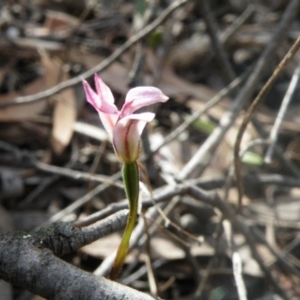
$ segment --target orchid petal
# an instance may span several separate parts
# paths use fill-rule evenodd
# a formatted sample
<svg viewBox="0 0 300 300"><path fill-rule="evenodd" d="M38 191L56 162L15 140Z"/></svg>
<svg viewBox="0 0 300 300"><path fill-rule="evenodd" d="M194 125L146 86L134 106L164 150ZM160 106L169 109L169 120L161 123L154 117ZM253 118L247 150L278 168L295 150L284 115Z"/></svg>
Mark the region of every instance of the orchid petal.
<svg viewBox="0 0 300 300"><path fill-rule="evenodd" d="M102 80L98 75L96 72L94 76L96 90L99 98L102 104L101 107L101 111L105 113L112 114L118 114L119 112L117 108L114 104L114 98L112 93L110 89Z"/></svg>
<svg viewBox="0 0 300 300"><path fill-rule="evenodd" d="M110 101L114 101L113 96L109 88L102 81L102 85L98 80L96 80L97 77L100 81L100 78L95 76L95 83L97 90L97 94L90 86L87 81L83 80L83 84L87 100L98 112L102 111L100 112L111 114L119 114L119 112L117 108L114 104L109 102ZM106 100L108 99L109 101Z"/></svg>
<svg viewBox="0 0 300 300"><path fill-rule="evenodd" d="M126 163L135 162L138 158L140 150L140 137L144 128L145 128L146 123L152 121L156 115L154 113L146 112L147 113L136 114L130 115L123 118L118 121L115 126L113 130L113 142L116 154L118 155L119 159Z"/></svg>
<svg viewBox="0 0 300 300"><path fill-rule="evenodd" d="M86 80L82 80L84 89L85 91L87 101L98 111L100 111L102 103L99 97L95 92L90 86Z"/></svg>
<svg viewBox="0 0 300 300"><path fill-rule="evenodd" d="M116 153L123 163L130 163L135 162L138 158L140 150L140 136L147 123L153 120L156 114L148 112L137 114L132 113L145 106L148 106L160 102L166 102L169 98L158 89L154 87L137 87L130 90L127 95L121 111L118 110L114 103L114 98L110 89L96 73L95 76L95 81L96 93L84 79L83 84L87 100L98 112L100 118L109 136L112 140Z"/></svg>
<svg viewBox="0 0 300 300"><path fill-rule="evenodd" d="M112 140L113 130L118 119L118 115L114 114L110 114L99 112L99 116L101 120L104 127L108 134L110 139Z"/></svg>
<svg viewBox="0 0 300 300"><path fill-rule="evenodd" d="M154 87L148 86L150 87L137 87L132 89L128 92L126 97L125 102L121 111L120 116L123 117L127 116L131 114L135 111L142 107L154 104L160 102L166 102L169 98L165 95L164 95L160 89Z"/></svg>

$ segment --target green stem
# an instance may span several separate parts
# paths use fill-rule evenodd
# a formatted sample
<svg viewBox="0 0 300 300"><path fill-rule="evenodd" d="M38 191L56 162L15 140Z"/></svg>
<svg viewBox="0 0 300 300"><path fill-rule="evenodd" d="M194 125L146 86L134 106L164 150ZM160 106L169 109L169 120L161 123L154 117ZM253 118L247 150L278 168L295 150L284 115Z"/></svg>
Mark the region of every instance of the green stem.
<svg viewBox="0 0 300 300"><path fill-rule="evenodd" d="M125 260L128 251L130 239L133 230L135 225L138 211L139 186L139 171L138 166L136 161L132 163L124 163L123 170L123 179L125 187L126 194L129 201L129 212L126 225L123 236L116 255L113 266L110 273L109 278L112 280L116 280L120 272Z"/></svg>

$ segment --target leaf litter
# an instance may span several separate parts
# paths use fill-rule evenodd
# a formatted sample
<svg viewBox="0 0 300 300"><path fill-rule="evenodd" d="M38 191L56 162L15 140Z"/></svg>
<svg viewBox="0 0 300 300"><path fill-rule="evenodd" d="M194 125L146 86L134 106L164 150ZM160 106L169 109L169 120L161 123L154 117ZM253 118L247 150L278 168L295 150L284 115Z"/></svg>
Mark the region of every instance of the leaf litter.
<svg viewBox="0 0 300 300"><path fill-rule="evenodd" d="M118 171L119 165L96 114L86 103L80 85L70 87L39 101L0 108L0 132L1 220L11 220L0 224L1 231L12 222L10 229L33 230L92 190L92 186L82 180L38 170L33 163L33 159L52 165L79 171L111 176ZM104 10L101 3L89 7L85 1L74 1L71 9L66 2L38 1L36 5L7 4L2 13L6 15L0 23L1 30L7 38L0 41L0 105L18 97L33 95L76 77L102 62L131 37L134 31L133 19L140 11L129 1L114 1ZM226 239L222 214L218 208L204 204L188 195L176 195L178 200L169 212L164 208L168 221L160 222L160 216L147 220L149 228L149 243L147 248L142 237L129 255L120 280L144 292L150 292L145 258L149 256L154 269L160 298L170 299L239 299L233 276L232 261L232 247ZM191 1L181 7L148 37L142 40L141 71L134 74L135 80L143 85L154 84L171 98L170 102L156 108L157 118L148 128L148 138L154 149L164 143L164 139L195 112L204 109L207 102L228 85L228 79L218 61L218 55L198 3ZM275 155L270 165L264 163L265 144L255 143L243 156L243 175L245 187L243 211L237 213L247 227L258 230L264 239L255 238L252 245L268 267L269 275L276 279L290 299L299 299L299 278L285 271L285 263L299 267L299 209L298 186L295 182L296 176L288 166L288 162L299 169L299 92L297 88L278 135L278 145L283 153L283 158ZM226 95L200 118L150 157L151 167L145 162L152 190L176 184L177 175L210 135L221 126L220 119L230 108L236 96L235 90ZM257 1L252 12L222 46L238 77L255 64L262 51L272 41L273 31L284 13L287 1L273 1L281 4L275 8L267 1ZM200 188L219 193L234 211L237 201L235 180L229 180L233 163L233 145L244 114L240 110L236 120L222 139L203 174L193 173L190 177ZM257 262L248 241L238 228L233 228L231 236L235 251L240 254L248 299L267 299L278 296ZM292 75L293 66L289 66L267 96L265 102L254 116L260 123L258 127L253 124L247 129L241 148L246 149L252 141L263 139L267 144L267 137L277 117L279 107ZM138 46L133 46L101 72L101 77L112 90L120 108L129 87L129 76ZM78 267L93 272L118 245L120 234L115 233L73 253ZM124 191L109 185L105 190L94 196L86 203L65 216L62 220L81 220L124 199ZM218 29L217 36L222 36L247 8L239 6L236 1L209 1ZM273 61L255 89L257 93L300 31L299 21L295 20L284 41L273 55ZM166 2L155 3L155 10L151 12L151 5L145 6L154 20L165 7ZM18 289L11 295L11 287L4 286L11 299L20 299L26 292ZM161 69L156 81L154 74ZM278 259L280 253L287 261Z"/></svg>

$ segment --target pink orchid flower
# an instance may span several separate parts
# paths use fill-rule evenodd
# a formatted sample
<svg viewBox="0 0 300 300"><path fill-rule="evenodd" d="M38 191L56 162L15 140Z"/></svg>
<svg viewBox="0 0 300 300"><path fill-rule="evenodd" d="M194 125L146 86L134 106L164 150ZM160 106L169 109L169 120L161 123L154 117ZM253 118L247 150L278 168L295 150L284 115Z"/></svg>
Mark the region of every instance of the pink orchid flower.
<svg viewBox="0 0 300 300"><path fill-rule="evenodd" d="M83 84L87 100L98 112L101 120L113 143L114 148L117 155L122 162L127 163L135 162L138 158L140 150L140 136L147 123L153 120L156 114L150 112L138 113L132 114L137 110L142 107L161 102L166 102L169 98L163 94L161 90L157 88L149 86L147 87L137 87L129 90L126 96L124 105L120 111L118 109L115 105L113 95L110 89L101 79L96 73L95 76L95 85L97 93L93 90L87 82L83 79Z"/></svg>

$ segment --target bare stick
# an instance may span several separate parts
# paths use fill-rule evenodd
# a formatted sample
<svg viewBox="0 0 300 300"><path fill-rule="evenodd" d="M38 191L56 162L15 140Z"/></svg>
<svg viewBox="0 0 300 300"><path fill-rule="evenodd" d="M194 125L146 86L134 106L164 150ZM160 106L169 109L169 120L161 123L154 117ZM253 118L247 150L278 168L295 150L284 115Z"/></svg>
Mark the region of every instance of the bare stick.
<svg viewBox="0 0 300 300"><path fill-rule="evenodd" d="M234 147L234 158L235 172L237 184L238 192L238 203L240 209L242 204L243 185L241 177L241 163L239 154L241 141L246 128L252 116L264 98L267 93L278 77L283 69L296 53L300 46L300 36L298 38L280 63L275 70L272 75L267 82L263 87L247 111L244 118L241 126L238 133Z"/></svg>
<svg viewBox="0 0 300 300"><path fill-rule="evenodd" d="M55 222L60 220L65 216L74 211L91 200L91 199L104 190L110 186L110 184L106 183L104 183L99 185L94 189L84 196L80 198L70 205L51 217L46 223L47 224ZM121 172L118 172L111 177L110 180L116 180L120 178L121 176Z"/></svg>
<svg viewBox="0 0 300 300"><path fill-rule="evenodd" d="M211 40L212 45L216 53L216 56L219 62L220 66L221 67L222 67L225 72L226 78L231 81L236 77L233 69L230 63L227 55L218 37L218 28L216 24L216 21L211 11L210 6L210 1L206 0L201 0L200 3L202 10L203 17L205 20L207 27Z"/></svg>
<svg viewBox="0 0 300 300"><path fill-rule="evenodd" d="M35 240L35 244L23 234L0 234L0 277L9 282L17 286L24 288L49 300L70 299L92 300L95 299L108 300L119 299L142 300L155 300L153 297L130 288L108 280L104 278L100 278L73 266L55 256L48 250L42 250L35 245L39 245L39 240Z"/></svg>
<svg viewBox="0 0 300 300"><path fill-rule="evenodd" d="M244 281L242 275L242 263L240 255L238 252L234 252L232 256L233 270L235 281L238 293L239 299L240 300L247 300L247 293Z"/></svg>
<svg viewBox="0 0 300 300"><path fill-rule="evenodd" d="M265 156L265 163L269 164L270 162L271 164L273 154L277 140L279 131L285 115L294 93L299 81L300 71L300 63L298 63L298 65L294 72L292 79L283 100L278 114L273 127L271 131L270 136L269 142L270 142L268 149Z"/></svg>
<svg viewBox="0 0 300 300"><path fill-rule="evenodd" d="M275 153L285 168L289 170L290 173L294 176L298 178L300 178L300 171L298 167L294 164L286 157L284 152L278 144L277 144L275 148ZM268 135L261 124L261 122L254 116L253 115L252 122L252 123L255 128L259 134L263 139L267 139Z"/></svg>
<svg viewBox="0 0 300 300"><path fill-rule="evenodd" d="M115 180L112 180L111 177L103 175L95 175L90 173L84 172L79 171L63 167L53 166L55 165L50 165L36 161L34 161L34 164L37 169L45 172L63 176L77 180L88 181L105 183L109 185L110 185L124 189L124 185L120 182Z"/></svg>

